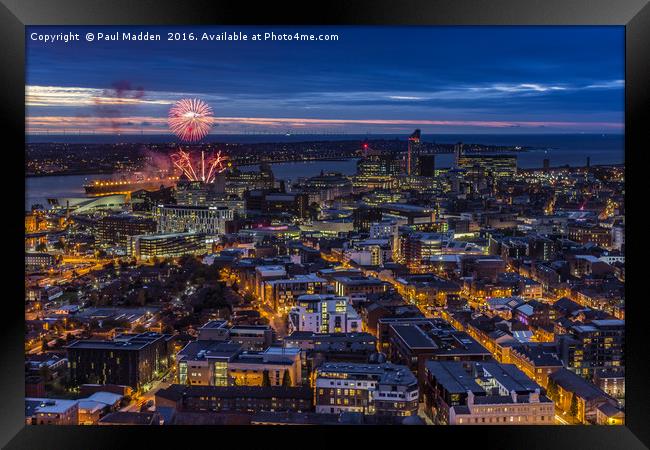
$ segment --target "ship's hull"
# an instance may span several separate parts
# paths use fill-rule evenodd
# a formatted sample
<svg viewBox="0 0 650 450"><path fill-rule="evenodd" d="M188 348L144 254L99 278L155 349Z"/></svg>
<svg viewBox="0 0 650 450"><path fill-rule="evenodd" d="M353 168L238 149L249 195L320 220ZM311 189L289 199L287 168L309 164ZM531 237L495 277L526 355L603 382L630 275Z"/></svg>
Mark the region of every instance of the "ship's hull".
<svg viewBox="0 0 650 450"><path fill-rule="evenodd" d="M176 180L168 179L154 179L156 180L138 181L129 182L125 181L113 181L95 182L90 184L84 185L86 195L91 196L100 196L116 194L123 194L130 193L141 190L155 191L163 187L175 186Z"/></svg>

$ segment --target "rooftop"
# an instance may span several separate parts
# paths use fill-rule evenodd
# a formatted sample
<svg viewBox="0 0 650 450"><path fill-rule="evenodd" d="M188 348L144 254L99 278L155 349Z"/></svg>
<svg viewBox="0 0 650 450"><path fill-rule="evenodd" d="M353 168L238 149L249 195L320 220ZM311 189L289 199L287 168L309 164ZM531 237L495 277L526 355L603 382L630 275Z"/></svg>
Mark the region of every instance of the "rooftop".
<svg viewBox="0 0 650 450"><path fill-rule="evenodd" d="M322 378L329 378L334 374L345 374L355 376L370 377L382 384L393 384L410 386L417 383L417 380L411 371L405 366L389 363L373 364L351 363L325 362L317 370L317 377Z"/></svg>

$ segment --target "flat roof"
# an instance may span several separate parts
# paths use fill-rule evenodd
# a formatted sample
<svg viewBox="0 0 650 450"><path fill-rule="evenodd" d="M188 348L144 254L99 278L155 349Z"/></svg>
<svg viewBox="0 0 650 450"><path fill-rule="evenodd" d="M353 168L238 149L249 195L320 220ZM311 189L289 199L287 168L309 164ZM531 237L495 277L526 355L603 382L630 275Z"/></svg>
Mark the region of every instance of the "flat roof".
<svg viewBox="0 0 650 450"><path fill-rule="evenodd" d="M364 375L371 375L377 377L377 381L381 384L389 384L408 385L417 384L417 379L413 374L406 366L389 363L374 364L354 363L325 362L317 370L317 377L321 377L323 374L332 373L340 373Z"/></svg>
<svg viewBox="0 0 650 450"><path fill-rule="evenodd" d="M208 322L198 329L212 329L227 328L227 326L228 322L224 320L213 320Z"/></svg>
<svg viewBox="0 0 650 450"><path fill-rule="evenodd" d="M400 338L411 348L422 348L439 349L438 345L419 327L413 324L393 324L391 327Z"/></svg>
<svg viewBox="0 0 650 450"><path fill-rule="evenodd" d="M478 395L484 395L485 391L475 380L473 376L465 370L462 362L448 361L427 361L425 364L428 371L444 389L450 393L455 393L464 394L470 391Z"/></svg>
<svg viewBox="0 0 650 450"><path fill-rule="evenodd" d="M55 399L47 398L25 398L26 412L30 416L34 414L42 413L63 414L71 408L78 404L78 400Z"/></svg>
<svg viewBox="0 0 650 450"><path fill-rule="evenodd" d="M198 341L189 342L183 349L178 352L178 358L186 357L191 360L210 358L224 358L231 359L241 352L242 348L240 344L229 343L220 341L206 340L196 340Z"/></svg>
<svg viewBox="0 0 650 450"><path fill-rule="evenodd" d="M532 380L524 373L513 364L505 364L486 362L481 362L480 365L486 373L492 377L508 391L514 391L518 393L527 392L533 392L541 387L537 383Z"/></svg>
<svg viewBox="0 0 650 450"><path fill-rule="evenodd" d="M130 336L126 335L117 336L114 340L78 340L65 347L67 349L103 349L126 350L139 350L144 348L156 341L167 337L168 335L148 332L150 333L143 333Z"/></svg>

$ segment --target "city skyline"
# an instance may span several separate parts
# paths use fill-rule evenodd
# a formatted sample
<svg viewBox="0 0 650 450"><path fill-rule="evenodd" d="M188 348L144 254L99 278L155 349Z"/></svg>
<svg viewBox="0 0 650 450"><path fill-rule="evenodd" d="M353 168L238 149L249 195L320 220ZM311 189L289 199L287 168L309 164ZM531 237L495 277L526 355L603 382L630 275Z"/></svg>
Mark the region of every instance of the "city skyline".
<svg viewBox="0 0 650 450"><path fill-rule="evenodd" d="M149 31L163 34L163 42L76 42L47 44L29 39L30 33L109 31L107 27L28 27L27 36L26 130L31 134L74 132L167 134L167 110L177 100L188 95L202 98L214 108L216 121L212 134L311 132L336 133L403 133L418 126L426 133L618 133L623 131L624 56L622 27L378 27L298 27L294 28L226 27L192 27L193 33L211 32L319 32L338 34L339 41L315 42L182 42L164 42L164 27L117 27L121 31ZM190 32L189 28L179 27L173 31Z"/></svg>

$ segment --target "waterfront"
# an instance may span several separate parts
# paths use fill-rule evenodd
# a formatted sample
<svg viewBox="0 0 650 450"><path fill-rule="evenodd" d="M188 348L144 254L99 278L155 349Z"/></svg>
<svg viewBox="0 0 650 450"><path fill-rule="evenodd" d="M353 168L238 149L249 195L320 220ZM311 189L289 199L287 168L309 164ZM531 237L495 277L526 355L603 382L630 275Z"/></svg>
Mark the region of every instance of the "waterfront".
<svg viewBox="0 0 650 450"><path fill-rule="evenodd" d="M591 165L624 164L623 135L546 135L510 136L502 135L498 136L482 135L478 136L441 135L436 142L445 143L455 142L464 138L465 142L477 142L498 145L521 145L533 148L527 151L517 153L518 168L533 168L542 167L544 158L549 158L551 166L569 165L574 166L584 166L589 156ZM28 211L33 203L46 205L47 198L84 196L83 183L93 179L109 179L111 174L86 174L37 177L27 177L25 206ZM338 160L286 162L271 163L276 178L294 181L301 177L309 177L317 175L321 172L336 172L346 175L353 175L356 170L356 158ZM453 154L437 154L435 163L438 168L450 167L453 161ZM242 171L257 170L257 165L241 166ZM320 135L321 139L332 138ZM347 135L335 135L349 137Z"/></svg>

